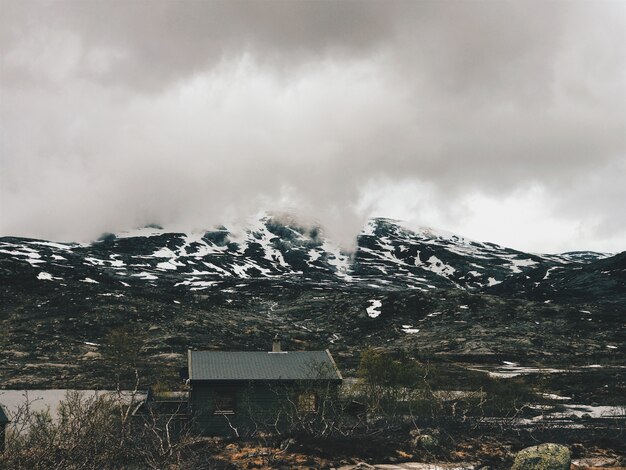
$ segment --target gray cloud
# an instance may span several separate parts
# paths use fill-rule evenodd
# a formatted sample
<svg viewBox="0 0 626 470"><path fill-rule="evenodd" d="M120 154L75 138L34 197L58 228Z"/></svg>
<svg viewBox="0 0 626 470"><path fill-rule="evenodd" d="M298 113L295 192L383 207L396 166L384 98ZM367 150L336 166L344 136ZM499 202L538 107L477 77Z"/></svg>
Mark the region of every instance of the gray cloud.
<svg viewBox="0 0 626 470"><path fill-rule="evenodd" d="M291 209L304 218L318 220L347 247L367 215L384 212L400 214L412 223L445 225L477 238L490 238L504 218L519 219L520 205L532 200L539 218L527 217L523 231L502 232L495 241L537 251L588 248L618 251L626 245L625 189L621 181L626 165L626 59L622 53L626 38L626 4L615 2L327 2L17 1L3 0L0 22L1 80L0 200L2 233L52 238L80 239L153 221L183 228L201 228L263 210ZM511 201L490 219L484 212L495 209L485 201Z"/></svg>

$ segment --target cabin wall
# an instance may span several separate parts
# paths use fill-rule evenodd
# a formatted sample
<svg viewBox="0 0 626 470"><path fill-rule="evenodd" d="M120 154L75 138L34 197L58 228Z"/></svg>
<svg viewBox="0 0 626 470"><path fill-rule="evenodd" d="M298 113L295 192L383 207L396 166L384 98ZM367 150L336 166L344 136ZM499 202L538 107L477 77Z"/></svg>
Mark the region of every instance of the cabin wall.
<svg viewBox="0 0 626 470"><path fill-rule="evenodd" d="M197 383L192 385L190 396L190 410L192 418L191 426L194 432L201 435L236 435L243 436L258 430L273 432L282 430L292 420L296 409L297 395L305 389L299 384L246 383L225 382L217 384L209 383ZM217 390L231 390L235 392L236 405L234 414L216 414L214 399Z"/></svg>
<svg viewBox="0 0 626 470"><path fill-rule="evenodd" d="M192 428L198 433L204 435L227 435L236 434L233 428L236 428L240 435L247 433L260 426L265 426L267 421L273 417L278 410L281 402L277 397L282 394L267 384L233 383L222 383L218 385L208 384L199 384L193 385L190 395L190 401L192 420ZM218 390L232 390L235 394L235 414L223 414L215 413L215 395Z"/></svg>

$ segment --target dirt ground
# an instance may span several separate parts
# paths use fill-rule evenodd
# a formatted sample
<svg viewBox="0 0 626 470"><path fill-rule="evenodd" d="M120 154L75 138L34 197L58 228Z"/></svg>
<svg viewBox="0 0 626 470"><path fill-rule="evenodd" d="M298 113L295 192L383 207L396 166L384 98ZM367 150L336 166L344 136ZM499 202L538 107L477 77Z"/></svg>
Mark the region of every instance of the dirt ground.
<svg viewBox="0 0 626 470"><path fill-rule="evenodd" d="M352 449L331 444L325 446L319 443L302 444L292 439L284 441L277 445L262 445L258 442L251 441L247 442L242 441L228 442L212 439L213 457L218 467L232 469L365 469L411 469L420 470L453 468L457 469L472 468L509 469L513 461L516 452L520 450L518 443L491 438L473 439L458 441L452 449L434 449L428 452L423 449L408 450L403 444L385 449L386 456L371 456L370 448L379 443L363 441L355 444ZM626 469L626 456L624 450L580 443L574 443L569 446L572 453L572 470L614 469Z"/></svg>

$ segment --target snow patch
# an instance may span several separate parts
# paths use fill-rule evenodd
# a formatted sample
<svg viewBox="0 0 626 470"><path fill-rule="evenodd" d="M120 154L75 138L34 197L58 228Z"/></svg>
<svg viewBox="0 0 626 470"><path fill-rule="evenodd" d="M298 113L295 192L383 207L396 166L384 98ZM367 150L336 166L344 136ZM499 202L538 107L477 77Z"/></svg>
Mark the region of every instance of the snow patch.
<svg viewBox="0 0 626 470"><path fill-rule="evenodd" d="M510 259L511 263L510 268L513 273L521 273L522 271L519 267L523 267L532 266L538 264L537 262L530 259Z"/></svg>
<svg viewBox="0 0 626 470"><path fill-rule="evenodd" d="M131 275L133 276L141 278L143 280L156 280L159 278L158 277L150 273L143 271L140 273Z"/></svg>
<svg viewBox="0 0 626 470"><path fill-rule="evenodd" d="M71 251L71 247L70 246L58 243L43 241L33 241L31 242L27 242L27 243L35 245L45 246L49 247L63 250L67 251Z"/></svg>
<svg viewBox="0 0 626 470"><path fill-rule="evenodd" d="M371 299L373 300L369 300L369 301L371 305L366 309L367 313L371 318L375 318L379 316L381 313L380 308L382 307L382 303L381 300Z"/></svg>
<svg viewBox="0 0 626 470"><path fill-rule="evenodd" d="M454 274L456 270L451 266L444 264L440 259L433 255L426 261L429 265L429 270L437 274L446 278Z"/></svg>
<svg viewBox="0 0 626 470"><path fill-rule="evenodd" d="M410 334L414 334L419 332L421 330L413 327L412 325L402 325L402 329L404 333Z"/></svg>
<svg viewBox="0 0 626 470"><path fill-rule="evenodd" d="M184 264L173 259L170 260L165 262L158 263L157 265L157 269L162 270L172 270L176 271L179 266L185 266Z"/></svg>
<svg viewBox="0 0 626 470"><path fill-rule="evenodd" d="M42 280L51 280L49 281L56 280L61 280L61 278L58 278L54 277L50 274L42 271L38 274L37 279Z"/></svg>

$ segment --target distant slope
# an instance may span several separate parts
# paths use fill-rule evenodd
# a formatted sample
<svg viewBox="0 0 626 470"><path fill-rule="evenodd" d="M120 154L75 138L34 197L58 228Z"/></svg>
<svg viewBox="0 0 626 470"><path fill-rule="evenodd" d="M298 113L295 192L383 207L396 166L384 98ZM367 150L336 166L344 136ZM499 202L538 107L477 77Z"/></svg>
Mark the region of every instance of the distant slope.
<svg viewBox="0 0 626 470"><path fill-rule="evenodd" d="M594 259L588 263L573 263L548 267L543 266L531 272L510 277L500 284L487 291L499 295L508 295L536 300L559 301L594 301L595 303L612 304L623 313L623 308L626 304L626 251L614 256L600 259Z"/></svg>
<svg viewBox="0 0 626 470"><path fill-rule="evenodd" d="M284 225L266 217L243 229L231 230L224 227L198 234L168 233L159 229L148 228L125 234L111 235L89 245L69 244L9 237L0 238L0 273L7 282L18 279L31 285L34 280L62 285L77 282L99 284L105 289L112 286L165 285L192 290L206 289L225 279L275 278L296 278L304 281L323 282L365 283L383 288L412 288L422 290L442 288L480 289L498 284L517 275L570 269L574 266L582 266L605 255L600 254L570 255L543 255L529 254L492 244L472 241L457 235L425 229L415 233L388 219L372 219L359 236L356 252L351 254L342 253L336 245L322 236L319 229L307 230L297 226Z"/></svg>
<svg viewBox="0 0 626 470"><path fill-rule="evenodd" d="M106 237L87 245L8 237L0 238L0 374L7 387L107 387L113 373L104 358L106 335L114 328L131 327L145 336L146 374L159 364L171 372L184 364L186 348L264 350L277 331L289 349L333 349L343 369L353 367L360 351L367 346L382 346L434 357L481 361L517 360L586 363L591 360L623 363L626 346L624 339L624 262L626 253L611 257L595 253L552 255L531 254L430 229L411 230L390 219L373 219L365 225L353 254L342 253L318 228L307 229L265 217L242 228L223 227L197 234L170 233L154 227Z"/></svg>

